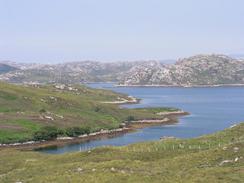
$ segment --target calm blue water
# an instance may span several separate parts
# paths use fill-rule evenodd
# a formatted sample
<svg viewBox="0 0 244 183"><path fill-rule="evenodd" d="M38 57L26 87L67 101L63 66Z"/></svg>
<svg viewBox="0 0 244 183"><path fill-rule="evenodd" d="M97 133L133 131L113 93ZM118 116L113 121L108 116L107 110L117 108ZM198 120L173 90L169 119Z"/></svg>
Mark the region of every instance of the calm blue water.
<svg viewBox="0 0 244 183"><path fill-rule="evenodd" d="M140 130L134 133L130 133L114 138L91 141L85 143L68 145L64 147L46 149L41 151L43 152L57 154L73 151L86 150L94 147L111 145L116 146L120 146L138 142L157 140L164 136L173 136L181 138L188 138L195 137L221 130L239 122L244 121L244 87L229 87L207 88L172 88L144 87L115 87L111 84L103 83L98 83L96 84L89 84L90 87L99 88L104 88L134 96L142 99L141 104L125 105L124 107L132 108L145 107L176 107L191 113L191 115L180 118L179 123L172 125L148 127Z"/></svg>

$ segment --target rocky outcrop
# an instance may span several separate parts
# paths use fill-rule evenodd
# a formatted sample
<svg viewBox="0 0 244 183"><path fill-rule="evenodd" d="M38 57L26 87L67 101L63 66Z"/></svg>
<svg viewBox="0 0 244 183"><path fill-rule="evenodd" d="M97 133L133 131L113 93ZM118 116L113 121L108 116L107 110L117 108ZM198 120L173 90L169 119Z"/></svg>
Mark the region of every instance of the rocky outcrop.
<svg viewBox="0 0 244 183"><path fill-rule="evenodd" d="M212 85L244 84L244 62L234 59L224 55L198 55L192 57L179 60L176 64L170 65L165 65L158 63L151 64L150 66L140 65L134 67L129 71L127 72L126 77L119 83L122 85L150 85L183 86L208 85Z"/></svg>

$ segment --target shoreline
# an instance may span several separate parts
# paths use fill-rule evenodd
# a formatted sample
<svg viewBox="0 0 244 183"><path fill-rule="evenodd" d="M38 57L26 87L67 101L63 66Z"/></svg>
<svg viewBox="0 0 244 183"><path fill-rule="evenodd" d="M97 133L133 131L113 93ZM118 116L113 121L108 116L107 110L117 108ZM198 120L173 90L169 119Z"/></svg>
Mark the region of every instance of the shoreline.
<svg viewBox="0 0 244 183"><path fill-rule="evenodd" d="M123 98L120 99L122 100L112 101L104 101L100 103L107 104L121 104L119 105L128 104L138 104L139 103L141 99L136 98L132 96L127 96L127 99Z"/></svg>
<svg viewBox="0 0 244 183"><path fill-rule="evenodd" d="M129 128L117 128L119 129L115 129L108 131L110 132L106 132L106 130L89 134L85 134L77 137L59 137L56 139L51 140L47 141L40 141L36 142L32 141L23 143L7 144L3 146L0 146L0 150L3 149L9 149L28 150L33 151L40 149L44 149L50 147L61 147L70 144L75 144L89 141L94 140L96 140L104 138L110 138L128 133L133 130Z"/></svg>
<svg viewBox="0 0 244 183"><path fill-rule="evenodd" d="M178 122L179 118L180 117L188 115L191 113L180 110L179 111L165 112L156 113L158 114L156 115L163 116L163 118L153 119L145 119L132 121L128 126L135 130L147 127L154 126L163 125L176 124Z"/></svg>
<svg viewBox="0 0 244 183"><path fill-rule="evenodd" d="M7 144L3 144L0 146L0 150L3 149L11 148L21 150L33 150L44 149L50 147L61 147L70 144L76 144L93 140L97 140L105 138L111 138L135 131L146 127L162 125L176 124L177 123L180 116L184 116L189 114L188 112L180 111L173 111L175 112L170 112L163 114L164 118L152 119L144 119L133 121L129 124L122 128L115 129L109 130L101 130L101 131L88 134L81 135L77 137L60 137L56 139L47 141L37 141L39 142L32 141L21 143Z"/></svg>
<svg viewBox="0 0 244 183"><path fill-rule="evenodd" d="M147 85L134 85L118 84L113 85L116 87L163 87L167 88L171 87L180 88L207 88L224 87L244 87L244 84L223 84L207 85L154 85L156 84L149 85L145 84Z"/></svg>

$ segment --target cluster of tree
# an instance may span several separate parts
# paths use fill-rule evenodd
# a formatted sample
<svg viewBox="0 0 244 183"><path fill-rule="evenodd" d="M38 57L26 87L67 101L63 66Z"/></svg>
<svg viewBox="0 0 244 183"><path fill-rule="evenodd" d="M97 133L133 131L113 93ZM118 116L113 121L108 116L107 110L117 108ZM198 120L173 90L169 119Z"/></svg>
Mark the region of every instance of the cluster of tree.
<svg viewBox="0 0 244 183"><path fill-rule="evenodd" d="M80 135L87 134L91 133L90 132L90 128L88 127L71 127L63 130L53 126L45 126L40 130L34 133L33 138L35 141L46 140L50 140L55 139L59 136L63 136L76 137Z"/></svg>
<svg viewBox="0 0 244 183"><path fill-rule="evenodd" d="M128 116L126 119L127 122L131 122L135 120L135 117L133 116Z"/></svg>
<svg viewBox="0 0 244 183"><path fill-rule="evenodd" d="M50 140L55 139L59 136L77 137L84 134L89 134L91 131L89 127L70 127L65 129L61 129L54 126L45 126L38 131L34 133L33 138L35 141L46 140ZM126 119L127 123L129 123L135 120L135 117L133 116L128 116ZM45 110L41 110L40 112L45 112ZM121 126L119 127L123 127L125 126Z"/></svg>
<svg viewBox="0 0 244 183"><path fill-rule="evenodd" d="M69 127L71 128L67 128L65 132L66 135L70 137L76 137L80 135L87 134L91 133L90 132L90 128L88 127L82 127L84 128L78 127Z"/></svg>

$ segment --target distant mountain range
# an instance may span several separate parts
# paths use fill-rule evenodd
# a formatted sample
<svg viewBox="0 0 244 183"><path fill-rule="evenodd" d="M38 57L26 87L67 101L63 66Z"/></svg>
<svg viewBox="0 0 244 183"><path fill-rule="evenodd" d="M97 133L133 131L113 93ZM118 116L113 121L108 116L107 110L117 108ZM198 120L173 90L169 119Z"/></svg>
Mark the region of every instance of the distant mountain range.
<svg viewBox="0 0 244 183"><path fill-rule="evenodd" d="M12 83L73 83L96 82L117 82L124 78L124 74L129 71L132 67L136 65L141 64L141 62L121 62L107 63L92 61L71 62L60 64L33 64L9 62L1 62L0 69L0 80L5 81ZM7 65L9 67L8 72L6 67ZM2 69L6 72L1 72ZM14 68L16 69L9 69Z"/></svg>
<svg viewBox="0 0 244 183"><path fill-rule="evenodd" d="M9 65L7 64L0 63L0 74L2 74L17 70L17 68Z"/></svg>
<svg viewBox="0 0 244 183"><path fill-rule="evenodd" d="M173 60L170 64L165 64L165 62L159 61L146 61L124 62L117 62L107 63L91 61L72 62L61 64L55 64L51 65L47 64L21 64L10 62L4 62L0 63L0 80L1 80L13 83L73 83L96 82L116 82L121 85L128 86L154 85L177 86L216 85L231 85L244 84L244 62L238 59L223 55L211 54L213 55L197 55L189 58L179 59L175 64Z"/></svg>
<svg viewBox="0 0 244 183"><path fill-rule="evenodd" d="M174 64L170 65L166 65L155 62L151 63L147 63L143 65L139 65L134 67L127 73L125 78L119 83L122 85L160 85L185 86L208 85L225 85L240 84L244 84L244 63L236 59L223 55L216 55L198 55L191 57L179 60Z"/></svg>
<svg viewBox="0 0 244 183"><path fill-rule="evenodd" d="M244 60L244 54L230 54L229 56L233 58L238 59Z"/></svg>

